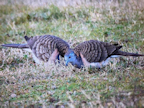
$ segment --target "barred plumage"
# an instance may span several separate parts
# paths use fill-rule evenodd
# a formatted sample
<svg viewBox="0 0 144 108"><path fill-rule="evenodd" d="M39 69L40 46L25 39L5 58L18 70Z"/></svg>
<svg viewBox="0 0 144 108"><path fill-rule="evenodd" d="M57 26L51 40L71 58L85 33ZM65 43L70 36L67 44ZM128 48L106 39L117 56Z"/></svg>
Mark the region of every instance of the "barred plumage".
<svg viewBox="0 0 144 108"><path fill-rule="evenodd" d="M78 56L80 56L80 52L82 53L85 58L86 58L88 62L100 62L107 59L109 56L113 55L113 52L119 49L120 47L121 49L121 46L113 45L109 43L102 42L95 40L89 40L91 41L86 41L81 43L78 45L73 49L75 54Z"/></svg>
<svg viewBox="0 0 144 108"><path fill-rule="evenodd" d="M68 51L65 55L65 60L67 65L70 62L71 63L77 67L80 68L82 67L82 65L88 66L101 67L99 66L103 65L105 66L108 62L107 63L108 58L122 56L133 56L137 57L140 56L144 56L143 54L132 53L120 51L120 48L122 48L122 46L120 46L117 44L113 44L99 41L95 40L91 40L83 42L78 45L72 50L72 49Z"/></svg>
<svg viewBox="0 0 144 108"><path fill-rule="evenodd" d="M45 62L48 62L52 55L53 55L52 59L54 59L54 62L56 58L57 60L58 55L61 55L63 58L65 54L69 48L69 46L67 42L60 38L55 36L49 35L42 35L44 36L39 36L29 37L25 36L25 40L27 41L27 44L7 44L1 45L7 47L19 48L23 49L28 48L30 48L34 56L36 56L37 59Z"/></svg>

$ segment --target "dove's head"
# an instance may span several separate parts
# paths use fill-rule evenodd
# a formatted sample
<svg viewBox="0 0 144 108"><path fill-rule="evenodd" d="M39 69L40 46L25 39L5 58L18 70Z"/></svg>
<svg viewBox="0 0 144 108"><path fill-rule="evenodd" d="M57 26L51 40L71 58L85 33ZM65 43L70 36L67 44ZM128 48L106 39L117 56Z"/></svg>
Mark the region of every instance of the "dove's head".
<svg viewBox="0 0 144 108"><path fill-rule="evenodd" d="M78 68L81 68L83 64L82 61L81 57L77 57L73 50L68 50L68 51L65 55L64 57L66 65L67 67L68 63L70 63L74 66Z"/></svg>

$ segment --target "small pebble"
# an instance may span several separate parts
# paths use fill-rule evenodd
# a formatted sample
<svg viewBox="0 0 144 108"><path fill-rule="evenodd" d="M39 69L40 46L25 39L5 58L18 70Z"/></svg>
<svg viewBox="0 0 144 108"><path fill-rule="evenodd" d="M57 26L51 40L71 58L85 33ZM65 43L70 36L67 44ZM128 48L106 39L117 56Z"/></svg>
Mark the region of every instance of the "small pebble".
<svg viewBox="0 0 144 108"><path fill-rule="evenodd" d="M11 94L11 97L14 98L18 95L15 94Z"/></svg>

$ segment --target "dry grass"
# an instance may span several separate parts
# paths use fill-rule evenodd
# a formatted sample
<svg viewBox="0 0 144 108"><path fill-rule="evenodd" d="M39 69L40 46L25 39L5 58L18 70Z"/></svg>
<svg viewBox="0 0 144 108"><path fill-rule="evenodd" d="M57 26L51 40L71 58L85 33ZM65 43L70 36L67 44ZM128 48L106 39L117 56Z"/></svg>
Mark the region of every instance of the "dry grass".
<svg viewBox="0 0 144 108"><path fill-rule="evenodd" d="M44 66L35 64L32 59L32 55L27 52L18 49L4 48L0 47L0 106L3 107L42 107L68 107L72 108L77 107L89 108L98 107L118 107L122 108L129 107L144 107L144 61L143 57L136 58L130 57L126 58L114 59L109 63L109 65L99 70L97 69L76 69L71 65L67 67L63 66L63 63L49 66L46 69ZM107 42L123 44L123 50L131 52L144 53L144 13L143 0L134 1L134 0L125 1L119 0L108 1L102 0L101 2L95 1L83 1L85 0L77 1L73 0L49 1L43 0L39 1L29 0L24 1L20 0L15 1L11 0L2 0L0 3L0 11L2 14L0 17L0 43L23 43L25 42L23 38L24 35L33 36L37 35L50 34L58 36L69 42L73 48L75 46L79 43L87 40L94 39Z"/></svg>

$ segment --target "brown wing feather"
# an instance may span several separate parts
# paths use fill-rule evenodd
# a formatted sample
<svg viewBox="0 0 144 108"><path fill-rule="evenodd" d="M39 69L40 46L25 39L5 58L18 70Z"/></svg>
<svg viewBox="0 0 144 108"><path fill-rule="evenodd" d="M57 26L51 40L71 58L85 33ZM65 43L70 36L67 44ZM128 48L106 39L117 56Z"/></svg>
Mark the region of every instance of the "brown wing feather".
<svg viewBox="0 0 144 108"><path fill-rule="evenodd" d="M113 44L105 42L101 42L101 45L102 43L105 48L106 48L108 56L111 56L115 51L120 49L122 46L120 46L117 44Z"/></svg>
<svg viewBox="0 0 144 108"><path fill-rule="evenodd" d="M102 44L100 44L100 46L102 53L101 51L101 56L99 60L100 63L102 61L106 59L104 58L107 58L108 54L108 52L104 45Z"/></svg>
<svg viewBox="0 0 144 108"><path fill-rule="evenodd" d="M66 52L69 48L69 47L68 43L61 39L61 38L54 36L48 35L45 35L41 36L35 36L30 38L26 37L24 38L26 39L28 44L33 52L37 58L43 61L47 62L49 59L51 55L54 51L56 49L58 49L60 55L63 57Z"/></svg>

